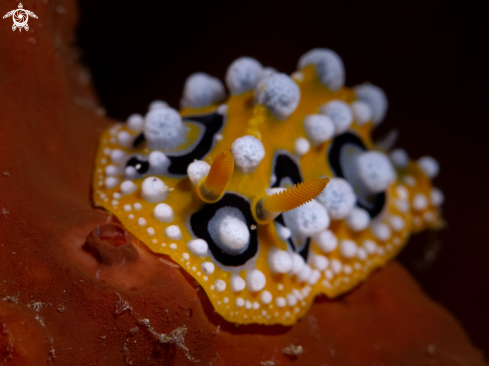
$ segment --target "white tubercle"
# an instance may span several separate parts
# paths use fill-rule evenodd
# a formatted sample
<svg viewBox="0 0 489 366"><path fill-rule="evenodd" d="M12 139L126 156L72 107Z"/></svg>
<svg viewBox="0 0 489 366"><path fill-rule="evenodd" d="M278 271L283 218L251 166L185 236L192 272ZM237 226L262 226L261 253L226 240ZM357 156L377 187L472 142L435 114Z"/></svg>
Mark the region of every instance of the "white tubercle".
<svg viewBox="0 0 489 366"><path fill-rule="evenodd" d="M117 143L121 146L122 146L126 148L130 148L132 145L134 138L129 132L125 131L121 131L117 133Z"/></svg>
<svg viewBox="0 0 489 366"><path fill-rule="evenodd" d="M193 74L188 77L185 83L183 95L181 102L181 106L184 108L198 108L203 107L223 101L226 96L225 90L223 84L218 79L207 74L199 72Z"/></svg>
<svg viewBox="0 0 489 366"><path fill-rule="evenodd" d="M271 303L272 299L273 299L272 294L268 291L264 290L266 291L262 291L260 295L260 299L262 303L262 304L266 305L270 303Z"/></svg>
<svg viewBox="0 0 489 366"><path fill-rule="evenodd" d="M126 180L122 182L120 186L121 192L123 195L127 195L132 193L138 189L136 188L138 188L136 184L129 180Z"/></svg>
<svg viewBox="0 0 489 366"><path fill-rule="evenodd" d="M247 271L246 276L246 285L250 292L254 292L262 290L265 287L266 283L266 278L264 274L260 271L256 269L252 269Z"/></svg>
<svg viewBox="0 0 489 366"><path fill-rule="evenodd" d="M182 239L182 234L180 228L176 225L171 225L165 229L165 235L170 239L174 240L178 240Z"/></svg>
<svg viewBox="0 0 489 366"><path fill-rule="evenodd" d="M395 232L399 232L403 230L406 226L406 223L404 219L400 216L396 215L391 215L388 220L390 225Z"/></svg>
<svg viewBox="0 0 489 366"><path fill-rule="evenodd" d="M438 207L442 205L444 201L444 196L443 192L439 189L435 187L431 189L430 194L430 199L433 206Z"/></svg>
<svg viewBox="0 0 489 366"><path fill-rule="evenodd" d="M214 274L215 267L214 263L210 262L203 262L201 265L202 272L206 275L211 275L213 272Z"/></svg>
<svg viewBox="0 0 489 366"><path fill-rule="evenodd" d="M232 144L231 151L233 155L236 168L243 173L248 173L253 172L263 159L265 155L265 150L263 145L260 140L253 136L248 135L236 139Z"/></svg>
<svg viewBox="0 0 489 366"><path fill-rule="evenodd" d="M281 297L277 297L276 300L276 305L278 308L282 308L286 306L287 303L285 298Z"/></svg>
<svg viewBox="0 0 489 366"><path fill-rule="evenodd" d="M348 130L353 120L353 115L351 110L348 104L340 100L333 100L319 107L321 113L327 116L331 119L335 126L335 133L340 134Z"/></svg>
<svg viewBox="0 0 489 366"><path fill-rule="evenodd" d="M291 272L290 270L291 275L297 274L301 272L305 265L305 262L302 256L296 253L292 253L291 256L292 261L292 265Z"/></svg>
<svg viewBox="0 0 489 366"><path fill-rule="evenodd" d="M168 195L169 189L167 185L160 179L155 177L148 177L142 182L141 192L143 199L151 203L158 203L166 199Z"/></svg>
<svg viewBox="0 0 489 366"><path fill-rule="evenodd" d="M187 168L187 173L193 185L196 186L202 179L208 175L210 169L210 165L207 162L203 161L193 161Z"/></svg>
<svg viewBox="0 0 489 366"><path fill-rule="evenodd" d="M290 238L291 234L291 233L290 229L276 222L275 224L276 226L277 233L280 239L284 241L288 240Z"/></svg>
<svg viewBox="0 0 489 366"><path fill-rule="evenodd" d="M151 102L148 107L148 110L151 110L169 108L169 104L164 101L160 100L155 100Z"/></svg>
<svg viewBox="0 0 489 366"><path fill-rule="evenodd" d="M287 294L286 297L287 304L292 307L296 305L297 303L297 298L292 294Z"/></svg>
<svg viewBox="0 0 489 366"><path fill-rule="evenodd" d="M314 239L317 245L323 253L329 253L335 250L338 244L338 240L334 233L330 230L324 230L315 236Z"/></svg>
<svg viewBox="0 0 489 366"><path fill-rule="evenodd" d="M186 137L186 128L179 113L175 110L171 108L164 108L162 109L155 109L148 112L145 117L144 130L144 134L146 141L147 147L151 149L171 149L175 148L185 141Z"/></svg>
<svg viewBox="0 0 489 366"><path fill-rule="evenodd" d="M208 245L206 241L202 239L195 239L188 242L187 241L187 246L190 251L191 252L195 255L201 257L205 257L207 254L208 249Z"/></svg>
<svg viewBox="0 0 489 366"><path fill-rule="evenodd" d="M316 235L317 234L329 227L330 219L325 207L315 200L313 200L293 210L283 213L283 217L286 225L291 231L296 238L304 238Z"/></svg>
<svg viewBox="0 0 489 366"><path fill-rule="evenodd" d="M368 254L373 254L377 252L377 245L374 241L370 240L364 240L362 244Z"/></svg>
<svg viewBox="0 0 489 366"><path fill-rule="evenodd" d="M116 164L120 164L124 162L126 160L127 156L127 154L123 151L119 149L113 149L110 154L110 158L112 163Z"/></svg>
<svg viewBox="0 0 489 366"><path fill-rule="evenodd" d="M307 283L312 286L316 284L317 283L321 276L321 272L319 270L315 269L311 271L311 274L307 280Z"/></svg>
<svg viewBox="0 0 489 366"><path fill-rule="evenodd" d="M359 207L354 207L348 215L345 220L347 225L352 231L357 232L365 230L369 226L370 222L370 216L368 212L364 209Z"/></svg>
<svg viewBox="0 0 489 366"><path fill-rule="evenodd" d="M370 226L370 228L375 238L381 241L386 241L390 239L392 233L390 227L383 223L375 223Z"/></svg>
<svg viewBox="0 0 489 366"><path fill-rule="evenodd" d="M297 280L298 278L299 283L301 283L308 280L312 272L312 270L309 265L306 264L302 269L297 275Z"/></svg>
<svg viewBox="0 0 489 366"><path fill-rule="evenodd" d="M358 248L355 242L351 240L347 239L343 239L345 240L340 240L339 245L340 254L345 258L353 258L357 253Z"/></svg>
<svg viewBox="0 0 489 366"><path fill-rule="evenodd" d="M334 136L335 132L335 126L332 120L327 116L320 114L313 114L307 115L304 119L304 127L306 134L308 138L311 142L313 146L318 146L324 142L329 140Z"/></svg>
<svg viewBox="0 0 489 366"><path fill-rule="evenodd" d="M337 220L344 219L350 212L354 206L356 201L356 196L350 183L346 180L342 178L330 178L330 180L326 187L316 199L318 201L326 208L329 215L333 220Z"/></svg>
<svg viewBox="0 0 489 366"><path fill-rule="evenodd" d="M260 62L253 58L249 57L241 57L232 62L227 70L225 80L231 95L237 95L254 89L258 83L262 73L263 68Z"/></svg>
<svg viewBox="0 0 489 366"><path fill-rule="evenodd" d="M285 273L289 272L292 268L292 264L293 264L291 256L285 251L274 247L270 249L268 257L268 263L270 270L274 273Z"/></svg>
<svg viewBox="0 0 489 366"><path fill-rule="evenodd" d="M329 261L328 258L322 255L313 254L310 259L310 263L312 266L313 267L320 271L321 271L325 270L328 266L329 265Z"/></svg>
<svg viewBox="0 0 489 366"><path fill-rule="evenodd" d="M417 160L417 164L426 175L427 176L432 179L436 177L439 173L440 167L439 169L439 164L436 159L430 156L424 156Z"/></svg>
<svg viewBox="0 0 489 366"><path fill-rule="evenodd" d="M355 161L358 177L364 187L371 193L379 193L387 189L392 182L396 179L396 173L389 159L384 153L377 151L368 151L358 154Z"/></svg>
<svg viewBox="0 0 489 366"><path fill-rule="evenodd" d="M115 176L120 174L120 168L114 165L110 164L105 167L105 174L108 176Z"/></svg>
<svg viewBox="0 0 489 366"><path fill-rule="evenodd" d="M127 122L127 125L128 129L134 132L141 132L143 129L144 123L144 119L142 115L138 114L131 114L128 118L126 124Z"/></svg>
<svg viewBox="0 0 489 366"><path fill-rule="evenodd" d="M223 292L225 290L226 286L226 282L222 280L219 279L215 281L215 287L217 292Z"/></svg>
<svg viewBox="0 0 489 366"><path fill-rule="evenodd" d="M241 254L248 246L250 235L249 230L246 224L246 219L239 209L232 207L226 206L217 210L214 216L208 221L208 232L218 247L227 254L234 255Z"/></svg>
<svg viewBox="0 0 489 366"><path fill-rule="evenodd" d="M342 265L341 261L340 261L336 259L332 259L331 262L331 268L334 274L339 274L342 270Z"/></svg>
<svg viewBox="0 0 489 366"><path fill-rule="evenodd" d="M280 73L276 73L265 79L264 83L259 83L255 91L255 101L265 106L272 114L276 118L280 120L285 120L294 112L298 105L300 100L300 90L295 81L285 74Z"/></svg>
<svg viewBox="0 0 489 366"><path fill-rule="evenodd" d="M238 275L232 275L230 283L231 285L231 291L234 292L238 292L244 290L246 286L245 280Z"/></svg>
<svg viewBox="0 0 489 366"><path fill-rule="evenodd" d="M420 193L413 195L412 206L416 211L421 211L427 208L428 204L428 200L426 196L424 194Z"/></svg>
<svg viewBox="0 0 489 366"><path fill-rule="evenodd" d="M310 144L308 140L304 138L300 137L296 139L294 145L295 150L295 154L300 157L305 154L310 150Z"/></svg>
<svg viewBox="0 0 489 366"><path fill-rule="evenodd" d="M150 166L149 169L151 174L156 174L163 175L167 173L169 167L171 162L169 158L163 153L160 151L153 151L149 154L148 159L148 161Z"/></svg>
<svg viewBox="0 0 489 366"><path fill-rule="evenodd" d="M156 205L153 211L153 217L160 222L168 223L174 220L174 213L170 205L163 203L159 203L161 204Z"/></svg>
<svg viewBox="0 0 489 366"><path fill-rule="evenodd" d="M115 187L116 187L120 180L120 179L113 177L107 177L105 180L105 186L107 189L111 189Z"/></svg>
<svg viewBox="0 0 489 366"><path fill-rule="evenodd" d="M332 91L337 91L343 87L345 80L345 71L343 63L341 59L337 53L329 49L323 48L315 48L304 54L300 59L298 64L298 68L301 69L308 65L314 64L316 68L316 72L321 82Z"/></svg>
<svg viewBox="0 0 489 366"><path fill-rule="evenodd" d="M372 111L370 107L366 102L359 100L358 100L351 103L350 106L352 110L354 118L357 124L357 125L361 126L367 123L371 120L372 120Z"/></svg>
<svg viewBox="0 0 489 366"><path fill-rule="evenodd" d="M355 87L354 89L356 93L357 98L365 102L370 106L372 113L374 125L380 124L383 120L387 111L388 105L388 101L384 91L380 88L374 85L370 84L364 84Z"/></svg>
<svg viewBox="0 0 489 366"><path fill-rule="evenodd" d="M393 164L398 168L402 169L406 167L408 167L407 166L409 162L409 157L407 153L404 149L398 148L393 150L389 153L389 156Z"/></svg>

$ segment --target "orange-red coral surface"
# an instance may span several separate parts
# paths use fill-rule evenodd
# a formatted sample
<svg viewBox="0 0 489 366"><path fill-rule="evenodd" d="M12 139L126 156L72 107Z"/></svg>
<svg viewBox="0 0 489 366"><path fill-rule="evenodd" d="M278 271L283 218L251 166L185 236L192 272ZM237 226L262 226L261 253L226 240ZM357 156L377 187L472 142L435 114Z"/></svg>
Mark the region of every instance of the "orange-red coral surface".
<svg viewBox="0 0 489 366"><path fill-rule="evenodd" d="M22 5L39 16L29 22L31 30L13 33L9 24L0 28L0 364L13 365L145 365L160 364L171 365L267 365L485 365L481 354L473 348L459 323L441 307L427 298L401 265L393 263L373 274L362 286L332 302L323 297L317 299L309 313L294 326L237 326L227 322L214 313L209 301L196 282L168 258L154 254L111 219L105 211L93 208L89 191L98 135L112 122L98 115L92 91L70 45L76 18L75 3L28 1ZM4 14L18 5L1 2L0 13ZM62 18L59 6L68 9Z"/></svg>

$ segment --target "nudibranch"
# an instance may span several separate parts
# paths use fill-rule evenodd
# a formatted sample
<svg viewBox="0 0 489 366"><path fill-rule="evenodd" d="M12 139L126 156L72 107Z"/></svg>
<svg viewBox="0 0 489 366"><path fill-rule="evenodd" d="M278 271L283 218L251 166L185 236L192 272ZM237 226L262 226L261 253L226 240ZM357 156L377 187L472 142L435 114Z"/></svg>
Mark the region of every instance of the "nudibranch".
<svg viewBox="0 0 489 366"><path fill-rule="evenodd" d="M113 213L123 225L155 252L168 255L198 281L219 314L230 322L291 325L305 314L318 293L334 298L358 285L374 270L383 266L400 251L411 233L440 226L443 193L431 184L439 169L437 161L428 156L412 161L403 149L388 150L385 145L372 142L371 131L384 119L388 104L385 94L379 87L368 83L351 88L344 87L345 72L342 60L333 50L313 49L300 58L297 71L290 76L264 66L251 57L240 57L229 66L225 80L230 97L226 99L226 89L219 80L204 73L193 74L185 82L180 113L162 101L154 101L145 116L133 113L125 123L117 123L102 134L96 158L93 195L95 203Z"/></svg>

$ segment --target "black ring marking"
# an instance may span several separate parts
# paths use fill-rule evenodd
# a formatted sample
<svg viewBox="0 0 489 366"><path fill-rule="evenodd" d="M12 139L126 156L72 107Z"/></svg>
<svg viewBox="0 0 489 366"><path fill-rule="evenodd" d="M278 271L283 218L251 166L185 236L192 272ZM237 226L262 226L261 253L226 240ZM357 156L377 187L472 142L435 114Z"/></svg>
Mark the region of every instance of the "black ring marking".
<svg viewBox="0 0 489 366"><path fill-rule="evenodd" d="M282 179L286 178L290 178L294 185L295 184L303 182L301 173L299 168L297 164L288 154L283 153L279 153L275 155L274 169L274 173L276 180L272 186L272 188L280 187Z"/></svg>
<svg viewBox="0 0 489 366"><path fill-rule="evenodd" d="M342 166L340 161L342 149L343 149L345 145L350 144L357 146L363 151L367 151L367 149L363 142L357 135L348 132L337 136L331 145L327 157L328 161L335 175L342 178L345 178ZM357 206L358 206L366 210L372 219L381 212L385 204L386 198L385 192L381 192L376 194L364 197L357 196Z"/></svg>
<svg viewBox="0 0 489 366"><path fill-rule="evenodd" d="M190 219L190 226L195 236L206 241L212 254L217 261L226 266L240 266L244 264L256 254L258 249L258 241L257 230L250 230L251 225L258 226L252 215L249 202L240 196L230 193L226 193L218 202L204 206L201 210L193 214ZM233 207L239 209L246 219L246 224L250 232L250 237L248 246L244 252L234 256L226 253L221 250L214 241L208 231L208 224L219 208L227 206Z"/></svg>
<svg viewBox="0 0 489 366"><path fill-rule="evenodd" d="M126 164L126 167L131 166L133 166L139 174L145 174L149 169L149 162L141 160L134 156L130 158Z"/></svg>

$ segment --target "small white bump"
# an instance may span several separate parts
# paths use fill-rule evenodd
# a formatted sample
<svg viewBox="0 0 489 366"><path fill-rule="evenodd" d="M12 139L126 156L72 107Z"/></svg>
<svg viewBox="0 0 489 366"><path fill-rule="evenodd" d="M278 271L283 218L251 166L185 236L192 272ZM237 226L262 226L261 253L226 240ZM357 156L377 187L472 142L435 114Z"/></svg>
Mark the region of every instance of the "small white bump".
<svg viewBox="0 0 489 366"><path fill-rule="evenodd" d="M124 206L124 211L129 212L133 209L132 208L131 205L127 204L125 205Z"/></svg>
<svg viewBox="0 0 489 366"><path fill-rule="evenodd" d="M335 259L331 260L331 268L333 272L333 273L338 274L342 271L342 264L339 260Z"/></svg>
<svg viewBox="0 0 489 366"><path fill-rule="evenodd" d="M352 272L353 271L351 266L350 265L346 265L343 267L343 271L346 275L350 275Z"/></svg>
<svg viewBox="0 0 489 366"><path fill-rule="evenodd" d="M348 215L345 220L347 225L352 231L357 232L362 231L366 229L370 223L370 216L366 210L362 208L358 207L354 207Z"/></svg>
<svg viewBox="0 0 489 366"><path fill-rule="evenodd" d="M203 262L201 265L202 272L207 275L210 275L214 273L215 267L214 263L210 262Z"/></svg>
<svg viewBox="0 0 489 366"><path fill-rule="evenodd" d="M260 297L261 302L266 305L267 304L271 303L272 299L273 299L272 295L268 290L267 292L266 290L261 292Z"/></svg>
<svg viewBox="0 0 489 366"><path fill-rule="evenodd" d="M338 242L338 240L334 233L330 230L324 230L314 237L314 240L319 248L320 248L322 252L327 253L329 253L336 249Z"/></svg>
<svg viewBox="0 0 489 366"><path fill-rule="evenodd" d="M414 177L407 175L402 177L402 181L407 185L411 187L414 187L416 184L416 179Z"/></svg>
<svg viewBox="0 0 489 366"><path fill-rule="evenodd" d="M417 160L417 164L421 169L428 177L433 179L434 178L438 175L440 169L437 160L430 156L424 156Z"/></svg>
<svg viewBox="0 0 489 366"><path fill-rule="evenodd" d="M400 216L396 215L391 215L388 220L390 225L395 232L397 232L401 231L406 227L406 223L404 219Z"/></svg>
<svg viewBox="0 0 489 366"><path fill-rule="evenodd" d="M300 157L310 151L310 144L308 140L304 138L300 137L296 139L294 144L295 154Z"/></svg>
<svg viewBox="0 0 489 366"><path fill-rule="evenodd" d="M337 91L343 87L345 80L345 71L343 63L341 59L337 53L329 49L323 48L315 48L304 54L300 59L298 64L298 68L301 69L308 65L315 64L316 72L322 84L333 91Z"/></svg>
<svg viewBox="0 0 489 366"><path fill-rule="evenodd" d="M116 187L120 180L118 178L112 177L107 177L105 180L105 186L107 189L111 189L115 187Z"/></svg>
<svg viewBox="0 0 489 366"><path fill-rule="evenodd" d="M230 283L231 283L231 291L234 292L238 292L244 290L246 286L245 280L238 275L232 275Z"/></svg>
<svg viewBox="0 0 489 366"><path fill-rule="evenodd" d="M243 307L245 303L245 300L243 298L239 297L237 297L235 302L235 306L239 308L239 307Z"/></svg>
<svg viewBox="0 0 489 366"><path fill-rule="evenodd" d="M287 303L285 298L281 297L277 297L276 300L276 304L278 308L282 308L286 306Z"/></svg>
<svg viewBox="0 0 489 366"><path fill-rule="evenodd" d="M170 166L171 162L169 158L163 153L160 151L153 151L149 154L148 158L149 166L151 174L156 174L163 175L167 174L168 167Z"/></svg>
<svg viewBox="0 0 489 366"><path fill-rule="evenodd" d="M298 290L294 288L293 290L292 288L292 292L296 298L300 301L304 299L304 295Z"/></svg>
<svg viewBox="0 0 489 366"><path fill-rule="evenodd" d="M130 218L131 220L135 218L136 217L132 214L129 214L128 218L129 216L129 220Z"/></svg>
<svg viewBox="0 0 489 366"><path fill-rule="evenodd" d="M169 108L169 104L164 101L160 100L155 100L151 102L148 107L148 110L151 110Z"/></svg>
<svg viewBox="0 0 489 366"><path fill-rule="evenodd" d="M421 211L427 208L428 204L428 200L426 196L424 194L418 193L419 194L415 194L412 201L412 207L417 211Z"/></svg>
<svg viewBox="0 0 489 366"><path fill-rule="evenodd" d="M156 205L153 211L153 217L160 222L168 223L174 220L174 214L172 208L168 205L164 203L159 203L161 204Z"/></svg>
<svg viewBox="0 0 489 366"><path fill-rule="evenodd" d="M117 200L113 200L112 203L113 206L117 206L119 202Z"/></svg>
<svg viewBox="0 0 489 366"><path fill-rule="evenodd" d="M129 180L126 180L122 182L120 187L122 195L127 195L132 193L138 189L136 188L138 188L136 184Z"/></svg>
<svg viewBox="0 0 489 366"><path fill-rule="evenodd" d="M147 232L150 236L154 236L155 235L155 231L154 228L150 227L148 229L147 227Z"/></svg>
<svg viewBox="0 0 489 366"><path fill-rule="evenodd" d="M175 148L183 142L185 141L186 133L186 128L180 116L177 111L171 108L167 108L163 109L155 109L148 112L145 117L144 132L147 147L151 149L170 149Z"/></svg>
<svg viewBox="0 0 489 366"><path fill-rule="evenodd" d="M160 179L155 177L148 177L142 182L141 192L143 199L151 203L157 203L162 201L166 199L170 190L166 184Z"/></svg>
<svg viewBox="0 0 489 366"><path fill-rule="evenodd" d="M396 167L401 169L406 168L409 163L409 157L407 153L404 149L398 148L393 150L392 150L389 155L390 158L392 162Z"/></svg>
<svg viewBox="0 0 489 366"><path fill-rule="evenodd" d="M443 192L439 189L435 187L431 189L430 194L430 199L433 206L438 207L442 205L444 201L444 196Z"/></svg>
<svg viewBox="0 0 489 366"><path fill-rule="evenodd" d="M229 302L229 299L230 298L226 297L223 299L223 303L226 304Z"/></svg>
<svg viewBox="0 0 489 366"><path fill-rule="evenodd" d="M127 156L127 154L123 151L119 149L113 149L110 155L111 162L115 164L119 164L123 163Z"/></svg>
<svg viewBox="0 0 489 366"><path fill-rule="evenodd" d="M364 260L366 260L368 256L368 254L366 250L362 248L359 248L357 252L357 258L363 261Z"/></svg>
<svg viewBox="0 0 489 366"><path fill-rule="evenodd" d="M387 111L388 107L388 101L386 96L383 90L375 85L369 84L364 84L358 86L354 88L357 98L365 102L370 106L372 113L374 125L380 124L383 120Z"/></svg>
<svg viewBox="0 0 489 366"><path fill-rule="evenodd" d="M359 100L358 100L351 103L351 108L357 125L361 126L372 120L372 111L370 107L366 102Z"/></svg>
<svg viewBox="0 0 489 366"><path fill-rule="evenodd" d="M331 280L334 276L334 274L332 270L329 269L325 271L325 277L329 280Z"/></svg>
<svg viewBox="0 0 489 366"><path fill-rule="evenodd" d="M262 73L263 67L258 61L253 58L247 57L241 57L232 62L227 70L225 79L227 87L230 91L231 95L237 95L254 89L258 83Z"/></svg>
<svg viewBox="0 0 489 366"><path fill-rule="evenodd" d="M402 213L406 213L410 208L409 202L399 199L394 199L394 204L398 210Z"/></svg>
<svg viewBox="0 0 489 366"><path fill-rule="evenodd" d="M291 305L291 307L296 305L297 303L297 298L292 294L287 294L286 297L287 302L290 307Z"/></svg>
<svg viewBox="0 0 489 366"><path fill-rule="evenodd" d="M345 239L344 240L340 240L339 245L340 254L345 258L353 258L357 253L358 248L355 242L351 240Z"/></svg>
<svg viewBox="0 0 489 366"><path fill-rule="evenodd" d="M369 151L358 154L355 163L358 176L363 186L371 193L379 193L386 190L392 182L394 182L396 178L396 173L390 161L384 153L377 151Z"/></svg>
<svg viewBox="0 0 489 366"><path fill-rule="evenodd" d="M254 171L263 159L265 155L265 150L263 145L260 140L253 136L248 135L236 139L233 143L231 147L231 151L233 155L235 163L236 168L243 173L249 173Z"/></svg>
<svg viewBox="0 0 489 366"><path fill-rule="evenodd" d="M335 133L340 134L347 131L352 123L353 119L353 115L351 110L349 106L344 102L340 100L333 100L321 106L319 109L321 113L327 116L331 119L335 126Z"/></svg>
<svg viewBox="0 0 489 366"><path fill-rule="evenodd" d="M312 270L311 274L307 280L307 283L312 286L316 284L319 280L321 276L321 273L317 270Z"/></svg>
<svg viewBox="0 0 489 366"><path fill-rule="evenodd" d="M291 255L292 263L292 267L290 272L292 275L300 273L303 269L305 265L305 262L302 256L296 253L292 253ZM279 286L281 285L280 283Z"/></svg>
<svg viewBox="0 0 489 366"><path fill-rule="evenodd" d="M378 249L377 247L377 255L382 256L386 255L385 254L385 252L384 248L379 247Z"/></svg>
<svg viewBox="0 0 489 366"><path fill-rule="evenodd" d="M291 234L291 233L290 229L278 223L275 223L277 232L278 235L281 240L286 241L290 238Z"/></svg>
<svg viewBox="0 0 489 366"><path fill-rule="evenodd" d="M284 222L296 238L304 238L317 235L328 227L330 223L330 219L325 207L315 200L311 201L290 211L283 213Z"/></svg>
<svg viewBox="0 0 489 366"><path fill-rule="evenodd" d="M171 244L170 245L169 247L173 250L176 250L177 248L177 244L173 243Z"/></svg>
<svg viewBox="0 0 489 366"><path fill-rule="evenodd" d="M138 225L140 226L144 226L146 225L146 221L145 218L141 217L138 219Z"/></svg>
<svg viewBox="0 0 489 366"><path fill-rule="evenodd" d="M133 114L128 117L127 121L127 125L128 129L135 132L139 132L143 130L144 121L143 116L139 114Z"/></svg>
<svg viewBox="0 0 489 366"><path fill-rule="evenodd" d="M374 223L376 224L372 224L370 228L375 238L381 241L385 241L390 239L391 235L391 229L386 224L382 223Z"/></svg>
<svg viewBox="0 0 489 366"><path fill-rule="evenodd" d="M308 138L314 146L318 146L324 142L329 140L334 136L335 132L335 126L332 120L327 116L319 114L314 114L308 115L304 118L304 127L306 134Z"/></svg>
<svg viewBox="0 0 489 366"><path fill-rule="evenodd" d="M104 155L108 156L110 155L112 150L109 148L104 148L103 151ZM101 173L101 170L100 171Z"/></svg>
<svg viewBox="0 0 489 366"><path fill-rule="evenodd" d="M289 272L292 268L292 259L290 255L285 251L274 247L270 249L268 257L268 263L270 270L274 273L285 273Z"/></svg>
<svg viewBox="0 0 489 366"><path fill-rule="evenodd" d="M137 171L134 166L127 166L124 171L126 179L136 179L140 177L140 175Z"/></svg>
<svg viewBox="0 0 489 366"><path fill-rule="evenodd" d="M342 178L330 178L330 180L326 187L316 199L325 206L330 217L334 220L344 219L350 212L354 206L356 201L356 196L350 183Z"/></svg>
<svg viewBox="0 0 489 366"><path fill-rule="evenodd" d="M222 292L224 291L226 287L226 283L222 280L219 279L215 281L215 287L217 292Z"/></svg>
<svg viewBox="0 0 489 366"><path fill-rule="evenodd" d="M142 208L142 207L141 203L137 202L133 204L133 206L135 210L141 210Z"/></svg>
<svg viewBox="0 0 489 366"><path fill-rule="evenodd" d="M300 96L300 90L295 81L285 74L279 73L275 73L266 79L263 83L259 83L255 92L255 100L266 107L272 113L274 117L280 120L285 120L293 113L299 104Z"/></svg>
<svg viewBox="0 0 489 366"><path fill-rule="evenodd" d="M114 199L120 199L122 197L120 193L116 192L114 192L112 196L113 196Z"/></svg>
<svg viewBox="0 0 489 366"><path fill-rule="evenodd" d="M329 261L327 257L320 255L313 254L310 259L310 264L315 268L320 271L321 271L325 270L328 266L329 265Z"/></svg>
<svg viewBox="0 0 489 366"><path fill-rule="evenodd" d="M126 131L120 131L117 135L117 141L119 145L124 147L129 148L132 146L133 140L133 136L129 133Z"/></svg>
<svg viewBox="0 0 489 366"><path fill-rule="evenodd" d="M200 108L223 101L226 97L225 89L221 82L216 78L204 73L201 72L192 74L188 77L185 83L183 95L181 102L181 106L184 108Z"/></svg>
<svg viewBox="0 0 489 366"><path fill-rule="evenodd" d="M312 272L312 270L309 265L306 264L301 271L297 274L297 278L300 283L305 281L308 280Z"/></svg>
<svg viewBox="0 0 489 366"><path fill-rule="evenodd" d="M105 168L105 174L108 176L114 176L119 174L119 170L116 166L112 165L107 165Z"/></svg>
<svg viewBox="0 0 489 366"><path fill-rule="evenodd" d="M170 239L174 240L178 240L182 239L182 234L180 228L176 225L171 225L165 229L165 235Z"/></svg>
<svg viewBox="0 0 489 366"><path fill-rule="evenodd" d="M280 282L277 286L277 288L280 292L281 291L284 289L284 285L281 283Z"/></svg>
<svg viewBox="0 0 489 366"><path fill-rule="evenodd" d="M207 162L203 161L193 161L187 168L187 173L193 185L196 186L202 179L208 175L210 169L210 165Z"/></svg>
<svg viewBox="0 0 489 366"><path fill-rule="evenodd" d="M376 253L377 249L377 246L375 242L371 240L366 240L364 241L363 242L363 246L365 249L369 254L373 254Z"/></svg>
<svg viewBox="0 0 489 366"><path fill-rule="evenodd" d="M399 184L399 185L396 186L396 192L398 196L401 200L408 200L409 196L409 192L405 186Z"/></svg>
<svg viewBox="0 0 489 366"><path fill-rule="evenodd" d="M252 308L252 304L251 301L247 300L245 302L245 309L250 310Z"/></svg>
<svg viewBox="0 0 489 366"><path fill-rule="evenodd" d="M190 251L191 252L195 255L201 257L203 257L207 255L208 247L208 245L206 241L202 239L195 239L188 242L187 241L187 246Z"/></svg>
<svg viewBox="0 0 489 366"><path fill-rule="evenodd" d="M184 260L188 261L190 258L190 257L189 253L183 253L182 256Z"/></svg>
<svg viewBox="0 0 489 366"><path fill-rule="evenodd" d="M250 292L254 292L262 290L265 287L266 283L266 278L264 274L260 271L256 269L252 269L247 271L246 276L246 285Z"/></svg>
<svg viewBox="0 0 489 366"><path fill-rule="evenodd" d="M254 301L252 304L253 309L256 310L260 308L260 304L258 302Z"/></svg>

